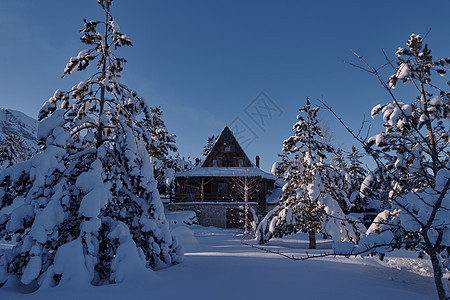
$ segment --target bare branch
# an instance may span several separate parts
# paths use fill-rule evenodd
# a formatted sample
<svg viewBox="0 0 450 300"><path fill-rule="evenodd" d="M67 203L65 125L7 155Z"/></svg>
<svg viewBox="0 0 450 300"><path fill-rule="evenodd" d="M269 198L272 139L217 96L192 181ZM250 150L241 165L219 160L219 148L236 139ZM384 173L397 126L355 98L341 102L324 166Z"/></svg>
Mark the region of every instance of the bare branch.
<svg viewBox="0 0 450 300"><path fill-rule="evenodd" d="M377 244L369 247L362 251L356 252L352 251L359 248L355 246L350 253L338 253L334 252L324 253L314 255L310 255L307 251L306 253L306 257L296 257L292 255L288 255L279 251L279 250L275 251L262 247L250 244L243 242L241 244L269 253L275 254L294 260L301 261L309 259L320 258L332 256L336 257L339 256L345 257L356 256L376 252L377 248L387 247L391 248L385 252L390 252L397 248L399 248L405 245L409 245L414 246L418 243L415 242L397 242L393 241L388 243Z"/></svg>

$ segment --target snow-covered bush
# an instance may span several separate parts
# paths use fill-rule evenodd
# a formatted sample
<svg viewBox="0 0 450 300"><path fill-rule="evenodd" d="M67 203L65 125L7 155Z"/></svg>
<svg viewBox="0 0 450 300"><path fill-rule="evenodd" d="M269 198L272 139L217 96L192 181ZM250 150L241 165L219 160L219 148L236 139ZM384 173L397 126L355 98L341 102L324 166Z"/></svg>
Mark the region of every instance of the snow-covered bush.
<svg viewBox="0 0 450 300"><path fill-rule="evenodd" d="M265 243L273 237L280 237L298 232L309 232L310 242L309 248L315 248L315 232L322 232L332 237L334 241L349 241L356 243L360 237L348 221L338 201L349 204L345 191L338 188L345 186L345 179L339 167L326 164L327 156L335 152L333 147L323 142L323 134L318 121L317 115L319 107L312 108L307 98L307 105L300 110L306 117L301 114L297 116L298 122L293 125L294 135L283 142L282 162L276 168L279 175L283 177L286 183L283 187L280 204L267 214L258 226L257 237L259 243Z"/></svg>
<svg viewBox="0 0 450 300"><path fill-rule="evenodd" d="M14 248L0 253L0 285L4 284L10 275L19 277L23 284L37 282L38 286L54 286L60 284L102 284L125 281L133 272L148 268L157 269L182 261L182 252L170 232L153 174L153 167L146 146L152 139L147 129L152 123L152 114L145 101L134 92L120 82L120 73L126 60L115 55L110 49L131 45L129 38L122 33L110 13L111 0L97 0L105 13L105 21L85 21L81 41L90 47L71 58L64 71L64 75L83 70L93 63L97 66L96 74L77 84L69 91L58 90L43 106L39 114L38 137L44 147L42 151L29 160L16 164L0 173L0 210L22 199L24 204L19 206L10 213L0 216L0 238L17 242Z"/></svg>

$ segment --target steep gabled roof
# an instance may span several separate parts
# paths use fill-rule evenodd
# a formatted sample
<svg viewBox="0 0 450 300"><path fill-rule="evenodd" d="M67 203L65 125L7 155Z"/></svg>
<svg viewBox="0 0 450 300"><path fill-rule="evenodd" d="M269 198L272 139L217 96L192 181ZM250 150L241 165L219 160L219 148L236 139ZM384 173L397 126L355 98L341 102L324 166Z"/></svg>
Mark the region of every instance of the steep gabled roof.
<svg viewBox="0 0 450 300"><path fill-rule="evenodd" d="M244 151L234 136L232 132L227 125L225 127L219 137L217 138L213 147L205 159L202 165L202 167L209 167L210 165L210 161L216 157L217 155L221 153L219 146L225 144L229 145L234 144L236 149L235 152L240 153L244 156L253 168L255 166Z"/></svg>

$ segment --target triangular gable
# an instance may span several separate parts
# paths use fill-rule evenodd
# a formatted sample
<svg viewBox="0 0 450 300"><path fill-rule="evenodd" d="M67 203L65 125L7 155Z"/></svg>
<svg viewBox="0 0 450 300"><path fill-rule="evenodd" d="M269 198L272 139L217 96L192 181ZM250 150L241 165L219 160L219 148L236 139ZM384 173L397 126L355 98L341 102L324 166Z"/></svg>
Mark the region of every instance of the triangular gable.
<svg viewBox="0 0 450 300"><path fill-rule="evenodd" d="M202 167L255 167L251 161L246 154L234 136L231 130L226 126L220 135L217 139L212 149L203 162Z"/></svg>

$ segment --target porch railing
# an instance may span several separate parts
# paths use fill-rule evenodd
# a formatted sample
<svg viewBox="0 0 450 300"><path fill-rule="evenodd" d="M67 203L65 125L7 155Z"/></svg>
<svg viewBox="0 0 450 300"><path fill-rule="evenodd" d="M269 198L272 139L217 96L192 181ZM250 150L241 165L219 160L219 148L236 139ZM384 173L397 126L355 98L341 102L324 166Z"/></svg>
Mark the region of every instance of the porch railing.
<svg viewBox="0 0 450 300"><path fill-rule="evenodd" d="M202 198L201 193L176 193L170 195L170 202L174 203L185 202L243 202L244 200L242 196L231 194L211 194L205 193ZM249 202L255 202L257 198L249 197Z"/></svg>

